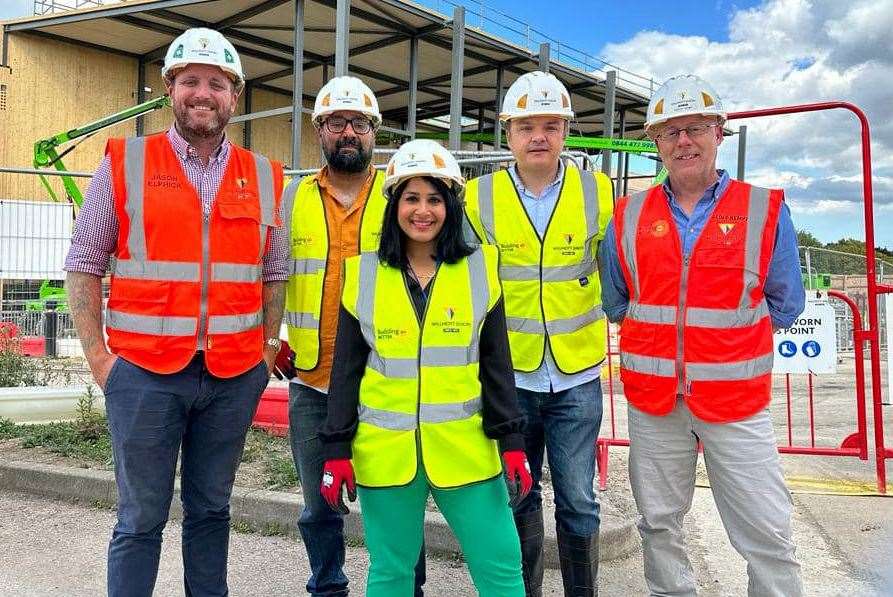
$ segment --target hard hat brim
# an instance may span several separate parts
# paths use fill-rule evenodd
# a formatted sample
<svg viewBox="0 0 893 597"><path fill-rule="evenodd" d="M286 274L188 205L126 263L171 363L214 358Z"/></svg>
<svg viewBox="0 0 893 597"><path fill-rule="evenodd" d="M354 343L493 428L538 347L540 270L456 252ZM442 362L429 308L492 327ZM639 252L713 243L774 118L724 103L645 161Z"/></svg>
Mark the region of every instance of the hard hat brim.
<svg viewBox="0 0 893 597"><path fill-rule="evenodd" d="M235 70L221 65L216 61L209 59L196 58L174 63L162 69L162 77L166 77L170 75L174 75L180 70L192 64L200 64L214 66L218 68L228 76L233 82L238 84L243 81L243 77Z"/></svg>

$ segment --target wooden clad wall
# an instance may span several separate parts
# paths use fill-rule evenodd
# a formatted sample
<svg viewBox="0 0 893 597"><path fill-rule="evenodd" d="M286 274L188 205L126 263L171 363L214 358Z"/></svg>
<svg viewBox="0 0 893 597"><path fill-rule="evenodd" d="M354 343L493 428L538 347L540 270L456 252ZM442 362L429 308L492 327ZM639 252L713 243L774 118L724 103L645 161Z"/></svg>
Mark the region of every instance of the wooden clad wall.
<svg viewBox="0 0 893 597"><path fill-rule="evenodd" d="M5 85L5 102L0 96L0 167L31 167L34 141L83 125L137 104L138 61L134 58L27 34L13 33L8 36L8 69L0 69L0 85ZM252 121L252 149L287 164L291 161L291 126L289 114ZM67 170L93 172L101 160L107 138L135 135L135 121L128 121L103 130L83 142L63 159ZM0 199L45 200L50 198L36 176L0 173ZM320 156L316 133L307 114L302 117L302 168L320 166ZM264 90L254 90L252 111L256 112L290 105L290 96ZM144 116L144 134L166 130L173 121L172 110L163 109ZM156 97L164 93L159 64L147 67L146 85L152 89L145 98ZM227 133L233 142L242 145L244 125L239 123L227 127ZM49 177L58 196L64 197L63 187L58 177ZM86 190L89 179L78 178L82 191ZM236 113L244 113L244 94Z"/></svg>

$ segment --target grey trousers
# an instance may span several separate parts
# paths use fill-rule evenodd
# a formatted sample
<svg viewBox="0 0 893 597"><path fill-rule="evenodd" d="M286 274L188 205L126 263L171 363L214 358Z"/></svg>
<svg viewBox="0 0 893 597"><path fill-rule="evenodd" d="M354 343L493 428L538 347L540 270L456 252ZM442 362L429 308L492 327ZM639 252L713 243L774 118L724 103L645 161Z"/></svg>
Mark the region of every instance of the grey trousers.
<svg viewBox="0 0 893 597"><path fill-rule="evenodd" d="M771 417L767 409L745 420L723 424L706 423L693 416L680 398L672 412L662 417L649 415L630 405L628 411L630 446L629 476L639 515L638 528L643 541L645 576L651 595L696 596L695 576L684 546L683 519L691 507L694 492L698 438L702 442L707 471L715 502L731 544L747 561L748 595L764 597L797 597L802 595L800 567L795 558L795 546L791 537L792 501L783 479Z"/></svg>

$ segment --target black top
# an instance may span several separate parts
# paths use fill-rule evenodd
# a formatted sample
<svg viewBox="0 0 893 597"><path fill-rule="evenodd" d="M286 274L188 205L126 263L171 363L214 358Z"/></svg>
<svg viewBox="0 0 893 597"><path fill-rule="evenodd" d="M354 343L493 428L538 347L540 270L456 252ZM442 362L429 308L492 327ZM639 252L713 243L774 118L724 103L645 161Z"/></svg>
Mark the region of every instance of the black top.
<svg viewBox="0 0 893 597"><path fill-rule="evenodd" d="M480 335L479 377L481 386L483 428L487 437L498 440L501 452L524 449L523 431L525 420L518 403L508 341L503 298L501 297L486 316ZM348 459L352 456L351 443L358 426L359 389L370 349L363 336L358 320L341 305L340 309L333 365L329 387L327 418L319 433L326 459ZM415 278L404 270L403 274L409 289L418 321L423 317L427 296Z"/></svg>

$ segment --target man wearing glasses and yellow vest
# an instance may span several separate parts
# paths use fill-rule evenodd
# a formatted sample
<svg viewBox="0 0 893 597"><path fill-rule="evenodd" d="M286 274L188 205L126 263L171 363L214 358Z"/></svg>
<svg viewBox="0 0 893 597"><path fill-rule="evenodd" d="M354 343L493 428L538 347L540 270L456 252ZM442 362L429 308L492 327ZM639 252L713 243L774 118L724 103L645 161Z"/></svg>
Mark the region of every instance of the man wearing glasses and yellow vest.
<svg viewBox="0 0 893 597"><path fill-rule="evenodd" d="M328 81L318 93L312 117L326 164L316 175L293 179L283 194L283 214L290 232L290 274L286 289L285 314L288 336L277 360L278 371L289 379L289 423L293 455L303 486L310 489L303 494L305 505L298 521L298 526L309 557L312 572L306 589L313 595L348 595L348 580L343 572L345 554L342 515L328 507L317 489L321 483L324 458L318 431L326 419L328 394L341 294L342 265L345 258L378 249L386 200L382 192L384 174L373 169L371 164L376 130L381 121L377 100L370 88L356 77L342 76ZM416 577L417 593L424 580L424 561L421 557Z"/></svg>
<svg viewBox="0 0 893 597"><path fill-rule="evenodd" d="M516 162L511 167L473 180L466 188L466 213L479 241L498 246L511 352L520 404L528 419L525 442L535 484L529 496L514 509L515 519L521 541L525 586L528 595L541 595L543 568L543 524L541 483L544 451L548 458L556 505L556 521L561 571L566 595L593 595L596 589L599 518L599 506L594 489L595 445L603 413L599 371L606 352L606 323L600 306L600 286L596 263L597 248L613 209L612 183L604 174L583 171L559 158L574 115L568 91L559 80L549 73L533 72L519 77L507 91L500 117L505 123L508 143Z"/></svg>

